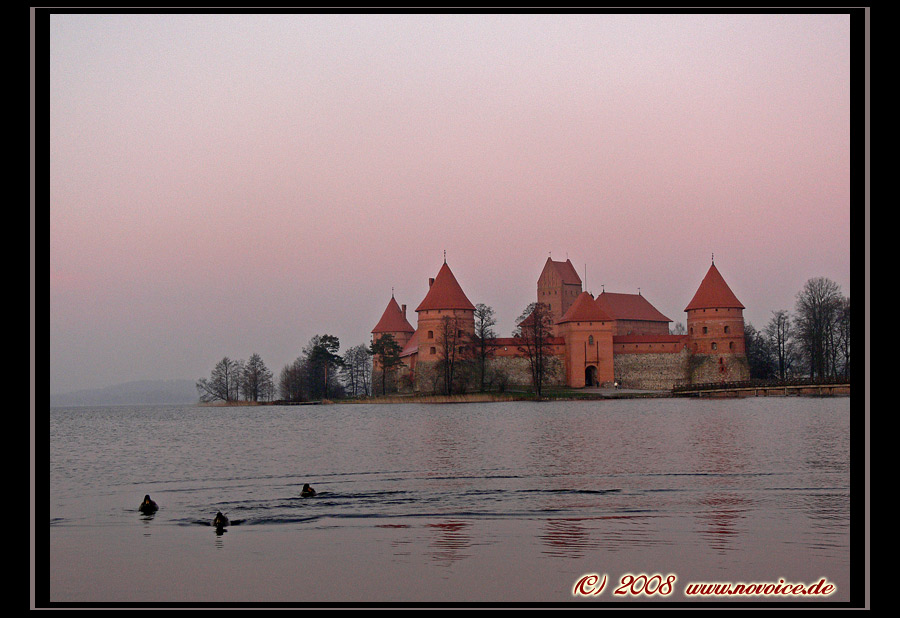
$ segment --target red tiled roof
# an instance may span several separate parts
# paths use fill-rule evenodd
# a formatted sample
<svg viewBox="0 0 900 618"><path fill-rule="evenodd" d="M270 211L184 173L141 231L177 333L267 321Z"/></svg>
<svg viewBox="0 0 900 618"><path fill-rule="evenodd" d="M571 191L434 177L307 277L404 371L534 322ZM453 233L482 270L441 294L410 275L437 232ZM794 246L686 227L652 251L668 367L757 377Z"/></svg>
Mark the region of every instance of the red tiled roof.
<svg viewBox="0 0 900 618"><path fill-rule="evenodd" d="M574 284L581 285L582 282L570 260L568 258L565 262L555 261L548 257L547 263L554 269L564 284Z"/></svg>
<svg viewBox="0 0 900 618"><path fill-rule="evenodd" d="M379 322L371 332L374 333L397 332L414 332L415 329L410 325L393 296L392 296Z"/></svg>
<svg viewBox="0 0 900 618"><path fill-rule="evenodd" d="M663 322L671 322L671 320L661 313L640 294L609 293L603 292L596 298L596 304L614 319L619 320L633 320Z"/></svg>
<svg viewBox="0 0 900 618"><path fill-rule="evenodd" d="M436 276L425 297L415 311L443 309L464 309L474 311L475 307L468 299L445 262Z"/></svg>
<svg viewBox="0 0 900 618"><path fill-rule="evenodd" d="M713 263L712 263L693 298L684 311L709 308L736 308L745 309L733 293Z"/></svg>
<svg viewBox="0 0 900 618"><path fill-rule="evenodd" d="M585 291L578 296L566 313L562 316L558 322L559 324L567 322L580 321L612 321L612 318L595 303L593 298L589 293Z"/></svg>
<svg viewBox="0 0 900 618"><path fill-rule="evenodd" d="M404 347L399 356L404 357L417 353L418 347L418 331L416 331L411 338Z"/></svg>

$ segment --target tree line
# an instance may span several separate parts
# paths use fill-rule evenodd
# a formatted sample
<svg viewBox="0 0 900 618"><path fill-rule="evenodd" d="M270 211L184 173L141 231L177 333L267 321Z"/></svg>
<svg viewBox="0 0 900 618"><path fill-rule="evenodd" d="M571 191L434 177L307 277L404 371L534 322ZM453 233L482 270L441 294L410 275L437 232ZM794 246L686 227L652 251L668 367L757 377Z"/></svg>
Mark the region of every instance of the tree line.
<svg viewBox="0 0 900 618"><path fill-rule="evenodd" d="M773 311L770 320L760 332L749 323L745 325L745 343L751 379L786 379L796 377L807 377L815 379L851 379L851 335L850 298L843 296L839 285L827 277L809 279L797 295L793 314L786 310Z"/></svg>
<svg viewBox="0 0 900 618"><path fill-rule="evenodd" d="M266 366L258 354L253 354L248 362L238 361L225 357L216 364L208 378L198 380L196 384L201 402L221 401L226 402L248 401L259 402L281 401L300 402L370 395L371 375L371 353L365 344L351 347L343 355L339 354L340 343L338 337L326 334L313 336L298 358L284 367L277 378Z"/></svg>

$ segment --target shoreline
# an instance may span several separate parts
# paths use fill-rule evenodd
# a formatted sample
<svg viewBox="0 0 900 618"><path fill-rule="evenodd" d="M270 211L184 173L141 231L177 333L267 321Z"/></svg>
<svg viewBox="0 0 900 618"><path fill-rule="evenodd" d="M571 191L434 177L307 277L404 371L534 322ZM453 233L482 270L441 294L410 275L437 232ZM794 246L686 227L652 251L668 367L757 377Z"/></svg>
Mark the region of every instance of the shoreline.
<svg viewBox="0 0 900 618"><path fill-rule="evenodd" d="M676 398L694 397L699 399L724 398L773 397L850 397L849 387L831 392L788 392L772 389L758 389L766 392L739 392L731 390L701 394L697 393L675 393L671 391L662 391L631 389L595 388L569 392L551 390L538 400L529 392L485 393L465 393L450 395L433 394L429 395L390 395L386 396L299 402L278 401L266 402L240 401L197 403L201 407L285 406L361 404L405 404L409 403L434 404L469 403L573 401L592 401L618 399Z"/></svg>

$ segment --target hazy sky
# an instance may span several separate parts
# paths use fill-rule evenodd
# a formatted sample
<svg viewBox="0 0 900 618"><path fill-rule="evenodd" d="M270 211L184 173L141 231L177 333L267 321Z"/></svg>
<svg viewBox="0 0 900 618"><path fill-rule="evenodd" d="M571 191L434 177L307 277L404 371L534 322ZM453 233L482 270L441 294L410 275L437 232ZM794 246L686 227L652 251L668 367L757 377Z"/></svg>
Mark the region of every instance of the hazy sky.
<svg viewBox="0 0 900 618"><path fill-rule="evenodd" d="M810 277L828 276L850 296L850 19L844 15L53 15L50 24L50 391L59 392L134 380L206 377L223 355L242 360L258 352L276 376L315 334L337 334L343 349L367 342L393 291L411 319L444 257L471 301L494 306L501 336L509 336L519 313L536 298L536 282L546 258L571 259L590 292L640 292L674 322L685 322L684 311L715 255L715 264L746 308L745 320L762 329L775 309L793 310L796 294Z"/></svg>

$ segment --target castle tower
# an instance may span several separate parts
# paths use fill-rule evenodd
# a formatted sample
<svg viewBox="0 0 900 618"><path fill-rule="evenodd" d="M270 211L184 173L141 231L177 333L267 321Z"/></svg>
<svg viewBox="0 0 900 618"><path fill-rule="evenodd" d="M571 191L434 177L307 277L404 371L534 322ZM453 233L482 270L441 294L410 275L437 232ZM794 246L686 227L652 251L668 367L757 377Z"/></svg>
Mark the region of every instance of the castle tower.
<svg viewBox="0 0 900 618"><path fill-rule="evenodd" d="M399 306L393 295L390 300L380 320L372 331L372 342L376 341L385 334L391 334L401 348L405 347L412 337L415 330L409 323L406 318L406 305Z"/></svg>
<svg viewBox="0 0 900 618"><path fill-rule="evenodd" d="M374 343L386 334L390 334L402 350L409 343L415 332L413 328L406 319L406 305L398 306L393 294L380 320L372 331L372 342ZM372 375L381 374L381 364L377 355L372 358Z"/></svg>
<svg viewBox="0 0 900 618"><path fill-rule="evenodd" d="M452 328L452 332L446 332L448 342L455 346L457 353L471 347L471 342L474 335L474 319L475 307L468 299L448 266L445 261L436 277L429 280L429 289L424 299L416 309L418 322L417 327L418 353L417 364L440 361L443 353L445 332L448 326ZM444 320L449 317L449 322Z"/></svg>
<svg viewBox="0 0 900 618"><path fill-rule="evenodd" d="M549 305L554 326L552 331L555 336L559 335L557 325L562 317L569 309L582 291L582 282L570 260L564 262L554 261L548 257L537 283L537 301Z"/></svg>
<svg viewBox="0 0 900 618"><path fill-rule="evenodd" d="M599 307L588 292L582 292L575 299L567 311L558 321L559 336L565 339L566 384L571 387L595 386L614 382L613 349L612 339L614 320Z"/></svg>
<svg viewBox="0 0 900 618"><path fill-rule="evenodd" d="M719 381L736 381L749 379L749 369L746 358L743 311L744 307L731 290L713 262L694 296L686 308L689 351L698 359L693 364L692 382L697 383Z"/></svg>

